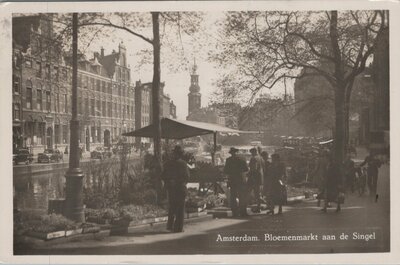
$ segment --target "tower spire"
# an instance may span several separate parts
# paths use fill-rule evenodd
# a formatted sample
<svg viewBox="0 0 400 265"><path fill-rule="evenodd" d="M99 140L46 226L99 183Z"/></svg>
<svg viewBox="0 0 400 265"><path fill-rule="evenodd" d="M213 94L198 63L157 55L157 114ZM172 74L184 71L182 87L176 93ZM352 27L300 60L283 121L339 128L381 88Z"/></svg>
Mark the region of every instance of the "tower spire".
<svg viewBox="0 0 400 265"><path fill-rule="evenodd" d="M197 68L196 59L194 56L194 63L192 69L192 74L195 75L197 74Z"/></svg>
<svg viewBox="0 0 400 265"><path fill-rule="evenodd" d="M189 107L188 111L189 115L194 112L200 109L201 107L201 96L199 82L199 76L197 73L197 67L196 60L194 57L194 62L191 70L191 85L190 83L188 98L189 102L188 107Z"/></svg>

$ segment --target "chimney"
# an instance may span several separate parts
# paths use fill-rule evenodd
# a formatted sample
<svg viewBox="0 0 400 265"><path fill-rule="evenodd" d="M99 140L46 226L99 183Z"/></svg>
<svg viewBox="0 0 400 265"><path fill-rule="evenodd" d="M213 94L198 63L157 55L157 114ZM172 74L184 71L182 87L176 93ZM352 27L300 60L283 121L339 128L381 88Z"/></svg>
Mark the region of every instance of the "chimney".
<svg viewBox="0 0 400 265"><path fill-rule="evenodd" d="M141 85L141 80L137 81L136 82L136 87L140 87Z"/></svg>
<svg viewBox="0 0 400 265"><path fill-rule="evenodd" d="M101 47L101 58L104 58L104 49L105 48Z"/></svg>

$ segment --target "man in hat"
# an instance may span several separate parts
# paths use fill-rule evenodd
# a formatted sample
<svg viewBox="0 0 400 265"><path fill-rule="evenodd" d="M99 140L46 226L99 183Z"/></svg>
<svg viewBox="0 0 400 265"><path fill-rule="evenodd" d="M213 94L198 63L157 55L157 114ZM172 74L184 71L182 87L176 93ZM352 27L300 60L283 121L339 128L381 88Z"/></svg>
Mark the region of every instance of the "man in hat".
<svg viewBox="0 0 400 265"><path fill-rule="evenodd" d="M245 174L248 170L248 168L245 160L237 156L238 149L231 147L229 152L231 155L231 157L227 158L225 163L224 172L228 177L228 187L230 187L230 205L232 210L233 216L238 216L240 212L240 216L247 216L247 199L246 201L247 194L246 185ZM237 199L239 200L239 206L238 208Z"/></svg>
<svg viewBox="0 0 400 265"><path fill-rule="evenodd" d="M258 154L258 152L256 148L251 148L250 150L251 156L249 164L249 184L251 189L252 189L254 196L254 198L257 204L257 209L253 210L255 212L260 212L261 200L262 200L261 195L263 188L264 183L263 185L264 180L263 175L263 163L262 159Z"/></svg>
<svg viewBox="0 0 400 265"><path fill-rule="evenodd" d="M165 162L162 174L162 178L164 181L167 189L169 206L168 215L167 230L174 232L183 232L184 212L184 208L186 193L186 184L188 180L189 176L189 170L187 164L183 159L184 152L182 148L177 145L174 149L172 153L172 159Z"/></svg>

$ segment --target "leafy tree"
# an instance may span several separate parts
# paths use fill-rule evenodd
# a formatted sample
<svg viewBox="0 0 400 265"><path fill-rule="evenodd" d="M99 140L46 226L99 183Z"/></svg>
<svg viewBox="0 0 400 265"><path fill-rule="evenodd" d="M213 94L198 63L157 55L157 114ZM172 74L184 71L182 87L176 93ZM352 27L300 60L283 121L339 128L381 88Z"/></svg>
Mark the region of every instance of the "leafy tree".
<svg viewBox="0 0 400 265"><path fill-rule="evenodd" d="M154 153L156 162L157 174L159 175L161 168L161 134L160 111L160 91L161 69L161 47L168 47L175 52L168 53L173 57L177 62L178 68L187 65L188 60L184 51L184 42L188 36L192 36L200 27L200 23L202 20L202 14L194 12L133 12L129 13L120 12L116 13L79 13L79 25L80 33L79 38L84 52L90 45L93 40L102 37L112 37L114 31L119 30L126 32L131 36L140 39L149 45L150 49L143 49L143 62L150 62L149 56L151 53L153 68L152 97L152 122L155 128L153 136L154 142ZM54 41L66 49L68 49L71 37L72 27L72 22L70 18L70 14L54 14L48 18L54 25L57 33L54 37Z"/></svg>
<svg viewBox="0 0 400 265"><path fill-rule="evenodd" d="M355 79L363 71L375 48L375 40L378 33L388 27L388 16L386 11L375 11L283 12L230 12L226 14L219 44L221 51L211 56L219 65L232 70L222 78L229 88L223 86L222 90L235 90L244 91L253 96L266 88L271 88L288 78L301 78L307 76L321 76L332 86L335 116L334 131L335 144L334 148L335 156L338 161L343 161L348 138L350 100ZM239 93L230 93L234 95Z"/></svg>

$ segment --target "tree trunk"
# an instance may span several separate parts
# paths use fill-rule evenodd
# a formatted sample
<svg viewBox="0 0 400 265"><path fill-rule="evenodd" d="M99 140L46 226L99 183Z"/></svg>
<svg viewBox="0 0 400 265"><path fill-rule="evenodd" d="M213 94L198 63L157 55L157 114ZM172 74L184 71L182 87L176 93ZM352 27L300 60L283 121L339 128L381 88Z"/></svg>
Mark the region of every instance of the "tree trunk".
<svg viewBox="0 0 400 265"><path fill-rule="evenodd" d="M350 107L349 104L350 104L346 99L346 102L344 102L344 154L346 155L348 148L350 135L349 126Z"/></svg>
<svg viewBox="0 0 400 265"><path fill-rule="evenodd" d="M342 171L343 173L343 167L342 167L344 159L345 154L346 130L346 126L345 103L345 92L343 88L337 87L335 93L335 120L334 143L333 158L336 163L339 167L338 171L339 173L339 177L343 176ZM343 183L343 179L341 179L339 183Z"/></svg>
<svg viewBox="0 0 400 265"><path fill-rule="evenodd" d="M344 106L345 108L345 114L344 112L345 118L345 144L344 149L347 153L349 143L350 133L349 129L350 115L351 94L354 81L354 79L351 79L348 83L346 87L345 98Z"/></svg>
<svg viewBox="0 0 400 265"><path fill-rule="evenodd" d="M157 195L157 203L160 204L161 202L161 196L162 192L161 187L161 180L160 176L161 170L161 134L160 111L160 78L161 74L160 65L160 51L161 47L160 43L159 26L159 12L152 12L153 34L153 52L154 60L153 71L152 94L152 121L154 128L153 136L154 146L154 155L155 177L154 175Z"/></svg>

